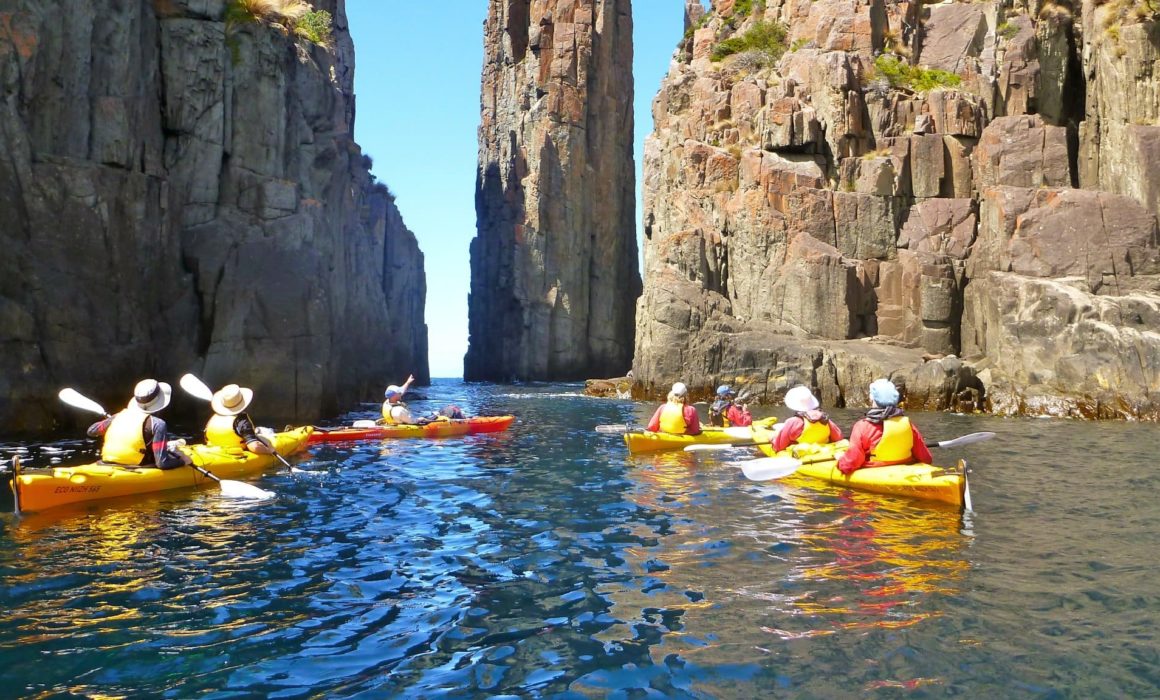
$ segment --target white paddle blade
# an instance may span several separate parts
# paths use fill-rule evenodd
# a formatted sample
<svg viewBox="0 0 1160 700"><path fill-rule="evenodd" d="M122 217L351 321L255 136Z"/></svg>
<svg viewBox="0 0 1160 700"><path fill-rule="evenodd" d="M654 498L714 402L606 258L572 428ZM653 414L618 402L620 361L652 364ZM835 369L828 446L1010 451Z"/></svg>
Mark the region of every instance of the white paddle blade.
<svg viewBox="0 0 1160 700"><path fill-rule="evenodd" d="M352 427L355 428L374 428L378 424L373 420L365 420L357 420L353 422Z"/></svg>
<svg viewBox="0 0 1160 700"><path fill-rule="evenodd" d="M595 426L595 431L599 433L618 434L622 434L626 432L630 432L630 426L626 424L609 424L607 425L599 425Z"/></svg>
<svg viewBox="0 0 1160 700"><path fill-rule="evenodd" d="M700 452L723 451L734 450L736 446L726 443L724 444L692 444L682 448L687 452Z"/></svg>
<svg viewBox="0 0 1160 700"><path fill-rule="evenodd" d="M181 377L179 384L186 392L195 397L205 401L211 401L213 396L213 392L204 382L194 375L187 373Z"/></svg>
<svg viewBox="0 0 1160 700"><path fill-rule="evenodd" d="M956 447L977 442L988 440L995 437L996 433L992 432L976 432L953 439L939 442L935 445L941 448Z"/></svg>
<svg viewBox="0 0 1160 700"><path fill-rule="evenodd" d="M99 404L92 400L82 395L72 388L65 388L60 391L58 396L61 401L73 407L95 413L101 415L108 415L104 408Z"/></svg>
<svg viewBox="0 0 1160 700"><path fill-rule="evenodd" d="M799 460L786 456L768 457L745 461L740 464L746 478L756 481L764 481L778 479L793 474L800 468L802 464Z"/></svg>
<svg viewBox="0 0 1160 700"><path fill-rule="evenodd" d="M258 500L264 500L272 498L276 495L273 492L267 491L247 483L233 480L220 480L221 494L226 497L233 498L240 498Z"/></svg>

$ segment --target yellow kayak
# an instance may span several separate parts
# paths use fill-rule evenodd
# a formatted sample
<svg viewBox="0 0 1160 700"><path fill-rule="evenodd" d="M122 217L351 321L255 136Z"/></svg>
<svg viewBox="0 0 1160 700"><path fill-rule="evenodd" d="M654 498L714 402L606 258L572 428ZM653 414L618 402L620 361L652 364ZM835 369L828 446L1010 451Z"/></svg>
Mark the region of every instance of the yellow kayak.
<svg viewBox="0 0 1160 700"><path fill-rule="evenodd" d="M628 432L624 433L624 439L629 450L633 454L666 450L677 450L693 444L740 444L754 441L754 428L767 428L777 422L776 416L753 422L753 426L741 427L704 427L699 435L682 435L659 432L644 431Z"/></svg>
<svg viewBox="0 0 1160 700"><path fill-rule="evenodd" d="M760 450L768 457L790 457L801 461L801 465L794 474L810 477L857 490L936 501L963 506L966 483L964 476L966 465L961 459L955 467L941 467L923 463L862 468L847 476L837 469L837 458L848 446L848 440L822 445L795 445L781 452L775 452L769 442L774 437L770 431L759 428L754 434Z"/></svg>
<svg viewBox="0 0 1160 700"><path fill-rule="evenodd" d="M155 467L128 467L99 463L78 466L23 470L13 477L12 485L18 509L25 512L39 511L67 504L173 489L217 484L191 467L162 470ZM261 455L238 449L226 449L199 444L178 448L192 457L193 462L221 479L231 479L258 474L276 462L276 455ZM274 435L274 447L283 458L305 448L313 427L307 426Z"/></svg>

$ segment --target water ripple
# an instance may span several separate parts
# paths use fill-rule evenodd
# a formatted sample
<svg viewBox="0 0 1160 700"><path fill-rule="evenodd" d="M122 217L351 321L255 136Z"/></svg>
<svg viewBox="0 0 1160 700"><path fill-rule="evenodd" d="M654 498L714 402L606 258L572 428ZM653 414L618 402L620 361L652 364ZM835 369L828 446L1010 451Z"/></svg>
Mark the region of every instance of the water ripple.
<svg viewBox="0 0 1160 700"><path fill-rule="evenodd" d="M846 491L797 478L749 483L731 461L681 452L629 458L619 437L593 433L591 425L642 421L650 406L581 397L576 386L491 387L442 384L430 389L431 406L450 400L472 411L515 412L521 419L508 433L439 441L404 441L318 446L290 471L271 472L261 482L279 497L261 504L223 500L212 491L170 493L76 510L1 519L0 672L15 695L206 697L750 697L760 694L836 697L952 694L1006 697L1142 697L1160 685L1154 628L1160 614L1149 547L1160 533L1155 481L1130 468L1143 435L1155 439L1156 427L922 415L924 432L941 438L988 428L1002 436L971 451L977 514L962 519L956 510ZM1118 469L1062 469L1039 451L1043 443L1065 452L1097 440ZM21 450L32 462L81 458L91 446L76 440L44 446L0 444L0 457ZM344 419L372 417L370 404Z"/></svg>

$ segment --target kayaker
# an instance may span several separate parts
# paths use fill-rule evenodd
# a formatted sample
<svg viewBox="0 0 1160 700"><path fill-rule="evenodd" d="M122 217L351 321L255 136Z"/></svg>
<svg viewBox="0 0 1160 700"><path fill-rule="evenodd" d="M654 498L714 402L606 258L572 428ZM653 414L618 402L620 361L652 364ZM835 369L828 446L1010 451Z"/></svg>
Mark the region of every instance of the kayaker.
<svg viewBox="0 0 1160 700"><path fill-rule="evenodd" d="M210 402L215 414L207 422L205 430L207 444L225 448L244 449L257 454L274 454L274 449L259 434L250 417L244 412L253 399L253 390L230 383L215 393Z"/></svg>
<svg viewBox="0 0 1160 700"><path fill-rule="evenodd" d="M414 375L409 375L407 380L401 387L397 385L389 385L385 391L385 400L382 407L382 424L414 424L418 423L402 400L404 394L414 381Z"/></svg>
<svg viewBox="0 0 1160 700"><path fill-rule="evenodd" d="M722 385L716 389L717 398L710 407L709 411L710 425L722 427L735 426L743 427L752 425L752 417L746 405L736 401L736 396L730 386Z"/></svg>
<svg viewBox="0 0 1160 700"><path fill-rule="evenodd" d="M888 379L877 379L870 385L869 392L873 407L853 426L849 440L849 447L838 459L838 470L848 475L861 468L888 465L932 462L933 458L921 434L898 406L900 397L897 387Z"/></svg>
<svg viewBox="0 0 1160 700"><path fill-rule="evenodd" d="M170 384L146 378L136 384L133 397L125 409L90 426L86 433L93 438L102 437L101 462L126 466L155 466L163 470L181 467L191 463L191 458L174 448L185 445L185 440L168 441L166 422L155 415L169 404L172 392Z"/></svg>
<svg viewBox="0 0 1160 700"><path fill-rule="evenodd" d="M422 425L437 420L461 420L467 417L457 405L447 405L438 412L422 418L415 418L402 400L403 396L414 380L413 374L409 376L403 386L392 385L388 386L385 392L385 399L382 409L382 418L381 423L386 424Z"/></svg>
<svg viewBox="0 0 1160 700"><path fill-rule="evenodd" d="M825 444L842 440L842 431L820 408L820 403L807 386L801 385L791 388L785 395L784 402L795 414L785 421L772 442L773 449L779 452L794 444L804 443L813 444Z"/></svg>
<svg viewBox="0 0 1160 700"><path fill-rule="evenodd" d="M673 384L667 398L666 403L658 407L647 426L647 430L654 432L661 432L673 434L698 435L702 432L699 418L695 406L689 405L687 401L687 387L681 381Z"/></svg>

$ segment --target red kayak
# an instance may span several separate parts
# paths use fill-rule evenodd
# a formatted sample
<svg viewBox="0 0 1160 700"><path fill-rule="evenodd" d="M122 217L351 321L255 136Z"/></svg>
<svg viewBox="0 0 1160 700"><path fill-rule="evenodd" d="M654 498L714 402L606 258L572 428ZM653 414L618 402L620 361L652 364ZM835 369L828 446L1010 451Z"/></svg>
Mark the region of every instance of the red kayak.
<svg viewBox="0 0 1160 700"><path fill-rule="evenodd" d="M310 443L385 439L392 438L427 438L450 437L470 434L500 432L508 428L516 420L512 414L504 416L480 416L459 420L437 420L421 425L378 425L369 427L345 428L330 430L316 428L309 438Z"/></svg>

